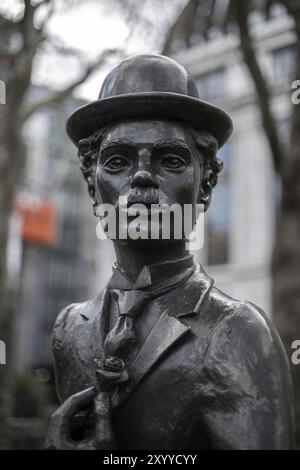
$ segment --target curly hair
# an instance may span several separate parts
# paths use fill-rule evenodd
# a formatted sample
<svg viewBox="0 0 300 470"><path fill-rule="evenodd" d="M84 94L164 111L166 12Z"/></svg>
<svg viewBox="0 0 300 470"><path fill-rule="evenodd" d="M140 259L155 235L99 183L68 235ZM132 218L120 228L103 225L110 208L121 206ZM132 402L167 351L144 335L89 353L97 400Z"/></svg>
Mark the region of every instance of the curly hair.
<svg viewBox="0 0 300 470"><path fill-rule="evenodd" d="M192 128L189 128L194 144L197 150L202 157L200 160L200 165L202 165L203 175L200 189L202 194L201 201L204 205L206 210L209 206L211 198L212 189L217 185L219 174L223 168L223 162L218 157L217 159L218 143L217 139L209 132L205 131L199 131Z"/></svg>
<svg viewBox="0 0 300 470"><path fill-rule="evenodd" d="M97 203L95 197L95 176L101 142L104 133L107 128L102 128L96 131L91 135L85 138L81 139L78 143L78 155L80 163L79 167L87 183L88 189L89 194L92 200L94 214L96 214Z"/></svg>
<svg viewBox="0 0 300 470"><path fill-rule="evenodd" d="M214 136L209 131L198 131L193 128L187 127L197 150L201 156L200 161L203 172L203 176L201 184L201 201L204 205L206 210L210 203L212 189L215 187L218 181L218 176L223 167L223 162L217 158L218 142ZM91 135L80 140L78 144L78 154L80 162L80 169L87 183L89 193L93 203L94 214L96 214L97 203L95 197L95 178L96 170L102 138L108 126L96 131Z"/></svg>

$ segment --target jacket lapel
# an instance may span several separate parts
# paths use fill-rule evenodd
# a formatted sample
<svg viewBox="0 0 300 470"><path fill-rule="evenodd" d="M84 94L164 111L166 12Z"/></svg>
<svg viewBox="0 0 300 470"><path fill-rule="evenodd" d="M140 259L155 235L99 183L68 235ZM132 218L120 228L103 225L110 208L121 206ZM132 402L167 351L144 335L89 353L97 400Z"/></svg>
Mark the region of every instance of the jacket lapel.
<svg viewBox="0 0 300 470"><path fill-rule="evenodd" d="M192 329L183 323L179 318L185 318L195 316L199 311L202 303L205 297L212 285L212 281L210 277L206 275L202 269L198 267L195 274L197 281L190 281L190 289L196 288L198 293L197 297L189 307L188 311L182 310L180 305L172 305L167 310L163 311L159 318L152 329L147 339L139 351L128 371L131 379L129 385L117 388L112 398L112 405L115 412L124 401L134 390L146 374L152 370L160 359L173 347L180 341L186 338Z"/></svg>
<svg viewBox="0 0 300 470"><path fill-rule="evenodd" d="M184 336L190 331L190 328L185 325L174 317L170 316L164 311L152 329L147 339L141 348L138 354L128 370L130 378L130 385L117 389L112 398L112 402L113 408L118 408L126 398L136 387L141 380L154 366L163 355Z"/></svg>
<svg viewBox="0 0 300 470"><path fill-rule="evenodd" d="M96 358L100 360L104 359L104 346L103 348L105 338L108 332L109 324L109 315L111 300L110 290L106 286L99 300L95 302L92 315L94 318L90 325L91 331L91 335L93 346L94 355L92 359Z"/></svg>

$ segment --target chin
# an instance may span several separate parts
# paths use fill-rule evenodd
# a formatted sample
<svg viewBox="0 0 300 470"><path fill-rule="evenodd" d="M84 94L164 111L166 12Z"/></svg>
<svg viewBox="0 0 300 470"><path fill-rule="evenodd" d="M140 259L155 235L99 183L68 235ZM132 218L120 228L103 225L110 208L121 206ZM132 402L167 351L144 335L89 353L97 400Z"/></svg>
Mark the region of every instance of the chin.
<svg viewBox="0 0 300 470"><path fill-rule="evenodd" d="M179 238L175 236L175 229L173 225L171 225L169 230L163 232L163 225L161 221L159 221L152 223L150 228L150 224L149 220L142 223L136 224L133 217L131 221L129 217L128 225L122 225L118 227L117 233L127 234L122 237L119 237L119 240L126 238L128 241L137 242L137 241L144 242L162 242L169 243L178 241L186 239L182 231Z"/></svg>

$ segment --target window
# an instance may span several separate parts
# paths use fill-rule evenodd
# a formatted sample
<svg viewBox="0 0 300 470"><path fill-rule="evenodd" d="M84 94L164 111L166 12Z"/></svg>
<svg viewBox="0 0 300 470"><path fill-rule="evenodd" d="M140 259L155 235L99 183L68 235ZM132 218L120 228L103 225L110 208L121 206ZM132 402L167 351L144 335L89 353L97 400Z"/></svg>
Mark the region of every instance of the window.
<svg viewBox="0 0 300 470"><path fill-rule="evenodd" d="M276 18L281 17L287 14L287 12L285 6L278 2L277 2L270 6L270 17L272 18Z"/></svg>
<svg viewBox="0 0 300 470"><path fill-rule="evenodd" d="M230 224L230 209L231 205L230 184L230 148L228 143L219 152L219 158L224 162L224 166L219 176L219 180L217 186L213 189L211 206L209 208L206 215L206 235L207 263L210 265L223 264L228 262L228 244Z"/></svg>
<svg viewBox="0 0 300 470"><path fill-rule="evenodd" d="M291 122L289 118L285 118L287 119L283 119L277 120L277 127L279 134L279 136L284 145L286 146L289 144L291 127Z"/></svg>
<svg viewBox="0 0 300 470"><path fill-rule="evenodd" d="M224 96L226 92L225 85L225 70L222 66L221 68L215 70L204 74L198 77L196 80L200 98L201 99L208 101Z"/></svg>
<svg viewBox="0 0 300 470"><path fill-rule="evenodd" d="M258 9L256 9L249 13L248 22L250 26L250 27L255 28L259 26L265 22L266 18L266 16L264 12Z"/></svg>
<svg viewBox="0 0 300 470"><path fill-rule="evenodd" d="M294 79L296 67L296 49L294 45L290 45L288 46L282 47L273 51L273 74L275 82L290 81Z"/></svg>

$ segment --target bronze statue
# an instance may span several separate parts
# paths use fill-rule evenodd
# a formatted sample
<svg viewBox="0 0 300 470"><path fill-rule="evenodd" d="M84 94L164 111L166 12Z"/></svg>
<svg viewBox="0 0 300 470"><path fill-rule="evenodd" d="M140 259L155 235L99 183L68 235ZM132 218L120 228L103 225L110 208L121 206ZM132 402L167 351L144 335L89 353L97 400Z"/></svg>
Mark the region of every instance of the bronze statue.
<svg viewBox="0 0 300 470"><path fill-rule="evenodd" d="M289 449L293 447L293 419L289 365L280 340L271 322L259 308L248 302L237 301L220 291L201 266L197 265L187 250L184 237L176 239L171 235L169 239L115 239L114 244L117 260L109 283L95 300L70 305L59 314L54 327L52 345L55 362L57 389L61 405L52 417L46 442L46 448L69 449L169 449L177 450L206 449ZM125 196L130 204L143 203L150 212L152 204L201 204L207 209L222 166L216 154L232 132L232 121L226 113L212 105L199 99L195 83L183 67L167 57L152 55L137 55L121 62L105 79L98 100L79 109L68 119L67 132L78 148L81 166L96 213L100 204L109 203L119 210L119 196Z"/></svg>

